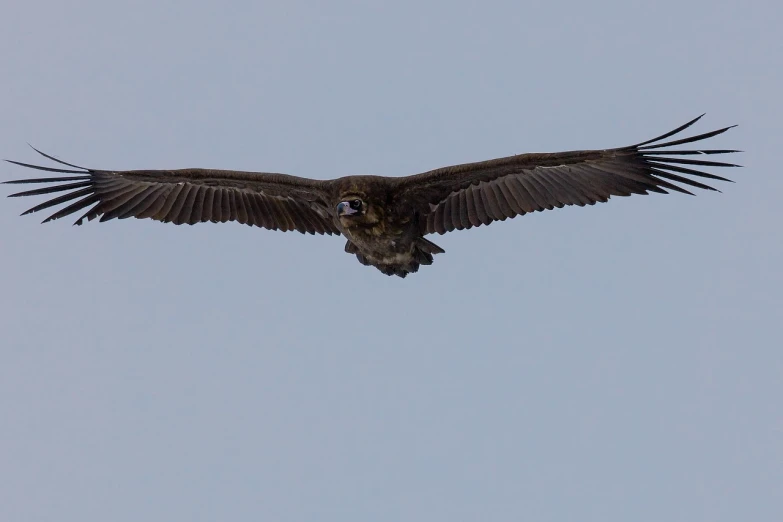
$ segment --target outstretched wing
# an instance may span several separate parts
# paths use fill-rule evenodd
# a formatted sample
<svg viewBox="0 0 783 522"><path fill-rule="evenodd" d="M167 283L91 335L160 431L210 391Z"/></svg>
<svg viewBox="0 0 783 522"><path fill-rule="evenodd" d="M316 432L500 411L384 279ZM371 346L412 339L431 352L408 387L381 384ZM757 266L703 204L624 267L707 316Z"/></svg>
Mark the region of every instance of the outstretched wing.
<svg viewBox="0 0 783 522"><path fill-rule="evenodd" d="M89 220L100 217L100 221L133 217L153 219L174 224L236 221L244 224L285 231L296 230L303 233L340 234L334 223L322 181L280 174L203 169L112 171L89 169L66 163L34 149L48 159L74 169L47 167L6 160L20 166L61 174L59 177L26 179L4 182L11 184L45 184L45 187L12 194L8 197L45 195L65 192L28 210L22 215L40 211L61 204L69 204L48 217L46 222L84 211L74 224L81 225L85 218Z"/></svg>
<svg viewBox="0 0 783 522"><path fill-rule="evenodd" d="M734 167L739 165L686 157L732 153L736 150L671 150L667 147L701 141L725 132L729 127L690 137L667 142L661 141L695 124L703 115L674 130L656 138L631 146L613 149L577 151L543 154L525 154L475 163L447 167L399 179L396 191L400 201L408 201L422 216L422 232L442 234L456 229L461 230L533 212L573 205L584 206L606 201L612 196L628 196L632 194L665 193L669 190L692 194L678 184L709 190L717 190L693 178L705 178L724 181L728 179L701 171L695 167Z"/></svg>

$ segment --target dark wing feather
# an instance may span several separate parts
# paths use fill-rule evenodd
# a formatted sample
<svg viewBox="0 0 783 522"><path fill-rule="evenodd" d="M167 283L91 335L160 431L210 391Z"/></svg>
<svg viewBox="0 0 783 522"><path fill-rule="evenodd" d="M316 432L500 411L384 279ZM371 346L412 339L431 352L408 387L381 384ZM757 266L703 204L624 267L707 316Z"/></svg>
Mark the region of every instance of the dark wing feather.
<svg viewBox="0 0 783 522"><path fill-rule="evenodd" d="M441 233L464 229L532 212L572 205L584 206L606 201L612 196L628 196L632 194L665 193L673 191L693 194L683 186L709 190L717 190L693 178L727 181L731 180L697 169L701 167L737 167L732 163L675 157L734 153L739 151L722 149L676 150L661 150L666 147L701 141L725 132L729 127L690 137L662 143L660 142L684 130L699 121L699 117L661 136L632 146L613 149L576 151L545 154L525 154L475 163L446 167L418 175L401 178L397 182L398 200L407 202L422 218L422 233Z"/></svg>
<svg viewBox="0 0 783 522"><path fill-rule="evenodd" d="M313 234L339 234L330 210L325 182L280 174L201 169L130 171L111 171L88 169L65 163L35 149L41 155L75 169L63 169L10 161L23 167L70 175L58 177L26 179L4 182L10 184L46 184L47 186L12 194L8 197L33 196L65 192L31 208L23 214L33 213L61 204L69 204L48 217L45 222L83 211L74 224L82 224L84 219L106 221L112 219L149 218L174 224L236 221L244 224L285 231L292 230Z"/></svg>

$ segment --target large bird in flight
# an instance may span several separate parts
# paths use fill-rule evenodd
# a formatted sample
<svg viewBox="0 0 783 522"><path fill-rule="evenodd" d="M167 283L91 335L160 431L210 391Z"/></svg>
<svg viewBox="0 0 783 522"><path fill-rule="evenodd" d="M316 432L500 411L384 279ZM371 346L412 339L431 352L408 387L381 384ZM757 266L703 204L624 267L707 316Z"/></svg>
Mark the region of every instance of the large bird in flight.
<svg viewBox="0 0 783 522"><path fill-rule="evenodd" d="M81 225L84 219L147 218L176 224L233 221L274 230L343 235L348 239L344 249L363 264L373 266L385 274L403 277L433 262L433 255L445 251L424 236L477 227L532 212L572 205L584 206L606 201L611 197L674 191L692 194L681 185L710 190L715 189L693 178L731 181L697 169L705 167L733 167L738 165L701 159L705 156L738 151L713 149L673 150L669 147L698 142L725 132L729 127L681 139L663 141L693 125L701 116L672 131L635 145L610 149L526 154L446 167L407 177L350 176L332 180L317 180L282 174L205 169L119 171L82 168L35 150L47 158L70 168L41 166L7 160L19 166L57 173L58 177L6 181L11 184L46 184L41 188L15 193L9 197L45 195L64 192L24 212L33 213L61 204L69 204L47 218L44 223L83 211L75 223Z"/></svg>

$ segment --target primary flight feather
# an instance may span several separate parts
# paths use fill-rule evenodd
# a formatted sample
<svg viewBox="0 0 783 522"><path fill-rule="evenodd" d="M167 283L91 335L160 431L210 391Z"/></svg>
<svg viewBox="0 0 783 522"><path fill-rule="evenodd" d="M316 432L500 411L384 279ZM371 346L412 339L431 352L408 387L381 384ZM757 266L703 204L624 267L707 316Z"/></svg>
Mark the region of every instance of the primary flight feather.
<svg viewBox="0 0 783 522"><path fill-rule="evenodd" d="M85 168L61 161L36 149L39 154L69 168L42 166L7 160L16 165L66 176L5 181L9 184L45 184L42 188L15 193L8 197L31 196L63 193L26 211L24 215L67 203L43 222L75 214L79 216L75 224L81 225L84 219L149 218L174 224L235 221L268 229L316 234L343 234L347 239L345 251L355 255L361 263L373 266L385 274L403 277L433 262L433 255L445 252L423 236L479 226L532 212L572 205L584 206L606 201L611 197L674 191L692 194L681 185L709 190L716 189L693 178L731 181L697 169L705 167L737 167L733 164L707 160L700 157L739 151L718 149L673 150L669 147L702 141L727 131L730 127L671 141L663 141L693 125L701 116L667 133L635 145L612 149L526 154L442 168L408 177L350 176L332 180L317 180L281 174L205 169L115 171Z"/></svg>

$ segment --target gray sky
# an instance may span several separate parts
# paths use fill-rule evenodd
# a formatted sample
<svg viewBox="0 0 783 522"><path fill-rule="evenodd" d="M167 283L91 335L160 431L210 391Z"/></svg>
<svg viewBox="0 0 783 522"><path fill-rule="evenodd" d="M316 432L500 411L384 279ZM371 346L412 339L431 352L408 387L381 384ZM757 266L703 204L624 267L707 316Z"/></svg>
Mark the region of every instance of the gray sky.
<svg viewBox="0 0 783 522"><path fill-rule="evenodd" d="M547 212L435 238L447 253L405 280L383 276L343 252L344 239L272 232L233 224L186 227L134 220L71 227L67 220L41 226L42 215L17 217L33 200L0 200L0 520L9 521L267 520L272 521L770 521L783 519L783 332L780 150L783 82L780 2L458 2L237 2L227 6L174 2L15 2L5 4L0 22L0 157L37 162L26 142L76 164L109 169L205 167L275 171L326 179L351 174L406 175L450 164L527 152L622 146L653 137L707 111L694 132L740 124L710 145L748 151L732 159L744 164L719 193L621 198L607 204ZM4 164L0 179L28 177L31 171Z"/></svg>

